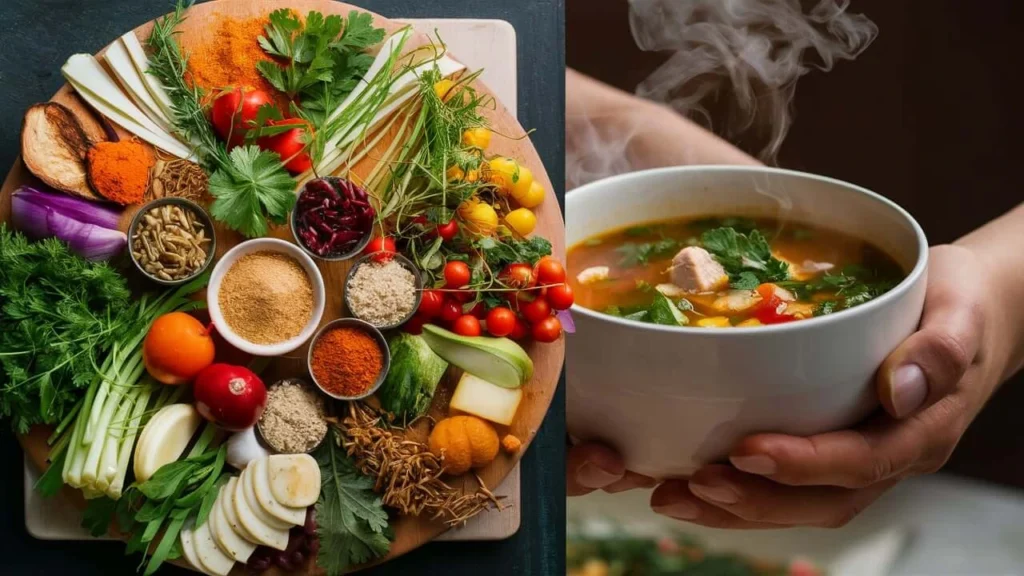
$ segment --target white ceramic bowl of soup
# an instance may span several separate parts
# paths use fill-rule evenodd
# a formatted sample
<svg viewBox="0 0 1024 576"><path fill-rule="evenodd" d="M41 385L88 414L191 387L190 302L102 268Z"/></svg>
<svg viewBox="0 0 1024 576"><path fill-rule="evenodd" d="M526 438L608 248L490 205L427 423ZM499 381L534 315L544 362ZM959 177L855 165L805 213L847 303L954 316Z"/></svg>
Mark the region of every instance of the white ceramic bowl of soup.
<svg viewBox="0 0 1024 576"><path fill-rule="evenodd" d="M567 337L567 430L574 440L599 440L620 450L628 469L657 478L686 477L706 463L722 460L741 438L752 433L773 432L805 436L853 425L878 407L874 376L885 357L919 325L925 294L928 246L922 228L898 205L866 189L826 177L763 167L702 166L665 168L626 174L584 185L566 195L566 244L571 247L616 229L658 221L713 216L772 217L830 229L869 241L894 259L908 275L893 289L873 300L834 314L776 325L719 329L659 326L611 316L576 305L572 309L576 331Z"/></svg>

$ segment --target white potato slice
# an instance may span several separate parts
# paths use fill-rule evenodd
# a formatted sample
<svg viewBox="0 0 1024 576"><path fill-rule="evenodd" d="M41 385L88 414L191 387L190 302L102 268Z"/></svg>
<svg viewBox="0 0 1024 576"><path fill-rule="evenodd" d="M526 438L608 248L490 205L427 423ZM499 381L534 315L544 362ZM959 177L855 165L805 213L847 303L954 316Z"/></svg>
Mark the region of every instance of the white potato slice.
<svg viewBox="0 0 1024 576"><path fill-rule="evenodd" d="M294 524L276 518L270 514L260 503L256 494L254 481L255 467L254 465L256 461L253 461L240 476L240 482L242 483L247 502L254 513L263 523L274 528L289 530Z"/></svg>
<svg viewBox="0 0 1024 576"><path fill-rule="evenodd" d="M261 507L270 515L277 519L297 526L305 523L306 508L284 506L273 496L267 466L268 458L260 458L251 463L253 470L251 479L257 499Z"/></svg>
<svg viewBox="0 0 1024 576"><path fill-rule="evenodd" d="M234 497L236 493L238 478L232 476L224 487L224 493L222 497L218 499L217 503L223 510L227 523L236 533L249 542L258 545L262 542L254 537L241 523L234 505Z"/></svg>
<svg viewBox="0 0 1024 576"><path fill-rule="evenodd" d="M209 573L202 567L195 549L193 531L193 522L190 518L180 531L179 537L183 554L186 560L195 570L205 574Z"/></svg>
<svg viewBox="0 0 1024 576"><path fill-rule="evenodd" d="M225 500L230 497L224 485L221 490L217 500L211 510L210 514L211 532L216 542L222 551L237 562L246 563L256 547L252 542L246 540L232 528L227 519L223 508L220 504L220 500Z"/></svg>
<svg viewBox="0 0 1024 576"><path fill-rule="evenodd" d="M267 460L267 468L271 491L274 498L284 506L297 507L307 507L315 504L319 497L321 486L321 475L319 466L314 458L307 454L282 454L270 456Z"/></svg>
<svg viewBox="0 0 1024 576"><path fill-rule="evenodd" d="M215 542L210 531L210 522L208 521L194 531L193 536L195 551L201 566L211 573L220 576L227 576L234 564L234 560L223 552Z"/></svg>
<svg viewBox="0 0 1024 576"><path fill-rule="evenodd" d="M288 530L271 527L257 517L249 503L243 481L240 477L236 485L232 500L240 523L258 543L279 550L283 550L287 547L288 537Z"/></svg>

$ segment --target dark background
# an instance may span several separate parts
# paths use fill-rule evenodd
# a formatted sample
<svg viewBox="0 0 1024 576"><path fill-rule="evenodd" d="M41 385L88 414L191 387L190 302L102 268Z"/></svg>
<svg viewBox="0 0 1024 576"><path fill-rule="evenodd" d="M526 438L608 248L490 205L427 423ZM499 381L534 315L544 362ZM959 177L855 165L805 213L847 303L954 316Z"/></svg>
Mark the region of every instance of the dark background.
<svg viewBox="0 0 1024 576"><path fill-rule="evenodd" d="M64 83L59 70L66 58L76 52L94 53L125 32L170 10L173 0L0 0L0 25L4 44L0 57L0 166L11 166L19 152L19 132L23 112L30 104L47 99ZM560 386L543 426L522 462L522 526L517 534L506 541L492 542L433 543L366 573L375 575L441 573L453 576L463 574L553 575L564 571L564 397ZM358 5L390 17L451 17L504 19L517 28L519 121L526 127L536 129L531 137L558 189L564 181L563 117L564 113L563 0L355 0ZM24 528L21 451L12 434L4 433L0 439L0 461L8 463L0 474L0 562L2 574L63 574L86 575L134 574L139 556L124 557L122 543L80 542L46 542L33 539ZM169 566L161 574L195 574Z"/></svg>
<svg viewBox="0 0 1024 576"><path fill-rule="evenodd" d="M853 62L841 62L829 73L812 72L798 81L795 103L795 122L780 154L780 166L818 173L857 183L893 199L916 217L933 245L949 242L1003 213L1024 200L1020 168L1022 121L1019 106L1020 71L1024 69L1024 57L1018 24L1024 16L1024 4L1015 0L852 0L850 11L867 15L881 30L875 42ZM568 0L566 8L566 65L630 92L663 61L664 55L640 52L629 33L627 0ZM1024 489L1024 436L1020 428L1020 411L1024 404L1024 374L1019 374L997 392L963 438L945 470ZM1017 244L1024 250L1024 229Z"/></svg>

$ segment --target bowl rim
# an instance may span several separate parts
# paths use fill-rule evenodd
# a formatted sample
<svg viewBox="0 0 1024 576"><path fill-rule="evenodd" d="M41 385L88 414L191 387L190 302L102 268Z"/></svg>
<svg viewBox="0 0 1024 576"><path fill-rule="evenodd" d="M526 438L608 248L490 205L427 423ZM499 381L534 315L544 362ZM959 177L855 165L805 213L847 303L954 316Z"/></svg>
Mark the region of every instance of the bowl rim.
<svg viewBox="0 0 1024 576"><path fill-rule="evenodd" d="M148 280L163 286L179 286L196 278L205 272L215 260L217 242L215 229L212 217L204 207L189 199L169 196L151 200L141 205L132 218L127 229L129 258L138 272ZM175 204L184 206L194 211L206 224L210 240L210 244L204 264L191 275L181 279L168 281L155 277L144 270L136 258L131 248L132 236L142 218L149 210L166 204Z"/></svg>
<svg viewBox="0 0 1024 576"><path fill-rule="evenodd" d="M414 302L411 311L399 321L391 324L374 327L381 331L395 329L409 321L416 313L421 303L424 286L422 272L410 259L396 252L392 254L392 259L398 262L414 275ZM373 324L355 313L350 303L348 286L357 269L368 262L376 253L364 255L353 263L346 274L343 286L343 295L345 306L351 317Z"/></svg>
<svg viewBox="0 0 1024 576"><path fill-rule="evenodd" d="M320 328L311 338L307 353L307 369L310 379L318 390L329 397L341 401L353 401L365 399L375 394L382 385L390 370L391 356L389 345L381 330L366 321L352 317L342 317L331 321ZM318 381L312 369L313 354L317 341L330 330L342 325L355 326L367 332L378 344L383 356L382 369L373 385L360 395L348 396L334 394L326 390Z"/></svg>
<svg viewBox="0 0 1024 576"><path fill-rule="evenodd" d="M904 208L877 193L860 186L838 179L795 170L761 166L717 165L702 165L698 166L677 166L657 168L625 173L587 183L567 193L566 206L567 213L571 199L580 199L600 187L626 183L633 179L657 175L697 172L744 172L754 174L771 174L797 177L842 187L867 197L904 219L916 237L918 254L914 267L896 286L881 296L862 304L830 314L793 322L763 326L733 327L728 330L718 330L688 326L667 326L642 322L608 315L574 304L570 309L571 313L633 329L644 329L657 332L698 335L711 338L756 337L760 335L773 335L824 327L883 308L910 291L923 277L928 266L929 246L925 233L919 224Z"/></svg>
<svg viewBox="0 0 1024 576"><path fill-rule="evenodd" d="M216 330L228 343L244 352L263 357L279 356L294 351L310 339L322 319L326 304L326 292L322 274L314 261L294 244L282 239L265 237L252 239L241 242L226 252L218 261L211 274L207 292L207 308ZM248 341L233 331L223 316L219 303L220 282L215 282L230 269L224 267L237 261L236 254L248 247L271 246L281 248L269 250L285 253L297 259L309 277L313 288L313 311L309 321L300 333L291 339L273 344L259 344Z"/></svg>

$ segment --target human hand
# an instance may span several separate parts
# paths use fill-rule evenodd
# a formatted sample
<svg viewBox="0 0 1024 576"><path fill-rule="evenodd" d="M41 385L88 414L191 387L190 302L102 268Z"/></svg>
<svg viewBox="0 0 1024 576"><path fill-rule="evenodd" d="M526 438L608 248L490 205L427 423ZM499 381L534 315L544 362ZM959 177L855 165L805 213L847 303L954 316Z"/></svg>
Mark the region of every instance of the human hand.
<svg viewBox="0 0 1024 576"><path fill-rule="evenodd" d="M877 389L884 412L861 427L803 438L777 434L759 434L745 438L732 452L729 465L707 465L687 480L671 480L660 485L652 495L651 504L656 512L707 526L725 528L770 528L797 526L841 527L904 477L935 472L944 465L966 429L1003 378L1009 356L1004 320L992 295L996 284L982 260L968 248L951 245L932 248L925 306L920 327L887 358L878 372Z"/></svg>
<svg viewBox="0 0 1024 576"><path fill-rule="evenodd" d="M584 495L599 489L612 493L638 488L651 488L657 483L654 479L626 470L622 459L616 451L602 444L591 442L586 442L569 447L566 468L567 496Z"/></svg>

